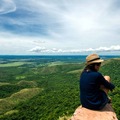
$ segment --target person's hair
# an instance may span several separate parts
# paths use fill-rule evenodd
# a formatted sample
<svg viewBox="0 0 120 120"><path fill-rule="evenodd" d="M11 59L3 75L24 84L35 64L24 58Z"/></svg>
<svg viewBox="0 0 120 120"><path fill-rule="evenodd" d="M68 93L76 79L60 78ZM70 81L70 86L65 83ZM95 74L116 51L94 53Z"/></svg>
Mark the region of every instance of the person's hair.
<svg viewBox="0 0 120 120"><path fill-rule="evenodd" d="M100 63L92 63L94 64L87 65L83 70L81 74L81 76L83 72L86 71L93 71L97 72L96 68L95 70L95 65L100 66L102 64Z"/></svg>
<svg viewBox="0 0 120 120"><path fill-rule="evenodd" d="M96 66L95 62L94 64L87 65L84 69L83 71L89 70L90 71L96 71L95 68L95 64Z"/></svg>

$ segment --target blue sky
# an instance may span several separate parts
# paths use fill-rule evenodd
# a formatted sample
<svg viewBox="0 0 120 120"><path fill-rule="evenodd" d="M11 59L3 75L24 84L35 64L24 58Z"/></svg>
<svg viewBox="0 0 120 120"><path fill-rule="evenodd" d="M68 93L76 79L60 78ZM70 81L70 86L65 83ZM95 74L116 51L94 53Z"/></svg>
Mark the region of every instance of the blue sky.
<svg viewBox="0 0 120 120"><path fill-rule="evenodd" d="M0 54L35 54L41 55L48 54L86 54L90 53L107 54L120 54L120 1L118 0L61 0L1 0L0 7Z"/></svg>

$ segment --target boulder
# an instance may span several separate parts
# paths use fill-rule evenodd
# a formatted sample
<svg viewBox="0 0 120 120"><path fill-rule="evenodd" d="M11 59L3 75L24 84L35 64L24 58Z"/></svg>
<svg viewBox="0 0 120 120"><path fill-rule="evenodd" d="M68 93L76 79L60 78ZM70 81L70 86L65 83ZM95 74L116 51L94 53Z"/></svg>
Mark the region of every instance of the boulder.
<svg viewBox="0 0 120 120"><path fill-rule="evenodd" d="M84 108L85 107L80 106L76 109L73 115L70 119L71 120L118 120L116 114L113 109L111 105L112 104L108 104L101 110L92 110Z"/></svg>

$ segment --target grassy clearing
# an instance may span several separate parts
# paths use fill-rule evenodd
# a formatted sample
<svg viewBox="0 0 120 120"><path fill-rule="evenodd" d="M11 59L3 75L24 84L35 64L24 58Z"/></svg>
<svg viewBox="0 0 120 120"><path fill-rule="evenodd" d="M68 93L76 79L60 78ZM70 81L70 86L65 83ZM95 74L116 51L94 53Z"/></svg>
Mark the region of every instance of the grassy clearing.
<svg viewBox="0 0 120 120"><path fill-rule="evenodd" d="M25 79L27 77L22 75L23 76L18 75L20 76L16 76L16 80L23 79Z"/></svg>
<svg viewBox="0 0 120 120"><path fill-rule="evenodd" d="M0 67L15 67L20 66L26 64L31 64L31 62L10 62L12 63L0 64Z"/></svg>
<svg viewBox="0 0 120 120"><path fill-rule="evenodd" d="M9 115L20 112L17 110L11 110L7 112L3 115Z"/></svg>
<svg viewBox="0 0 120 120"><path fill-rule="evenodd" d="M71 74L78 73L82 72L82 69L78 69L80 70L75 70L67 72L69 74L70 73Z"/></svg>
<svg viewBox="0 0 120 120"><path fill-rule="evenodd" d="M20 91L11 95L12 96L2 99L0 99L0 114L4 113L10 110L15 107L15 106L21 102L26 102L24 101L28 100L33 97L37 95L41 90L40 88L33 88L29 89L23 89Z"/></svg>
<svg viewBox="0 0 120 120"><path fill-rule="evenodd" d="M34 81L29 81L23 80L19 82L18 81L17 85L22 86L37 87L37 83Z"/></svg>
<svg viewBox="0 0 120 120"><path fill-rule="evenodd" d="M66 64L64 62L58 61L56 62L52 62L48 64L48 66L52 66L61 65Z"/></svg>
<svg viewBox="0 0 120 120"><path fill-rule="evenodd" d="M10 85L10 83L0 82L0 86L6 85Z"/></svg>
<svg viewBox="0 0 120 120"><path fill-rule="evenodd" d="M20 111L18 110L11 110L5 113L3 114L5 115L0 115L0 119L4 118L4 116L7 116L18 113Z"/></svg>

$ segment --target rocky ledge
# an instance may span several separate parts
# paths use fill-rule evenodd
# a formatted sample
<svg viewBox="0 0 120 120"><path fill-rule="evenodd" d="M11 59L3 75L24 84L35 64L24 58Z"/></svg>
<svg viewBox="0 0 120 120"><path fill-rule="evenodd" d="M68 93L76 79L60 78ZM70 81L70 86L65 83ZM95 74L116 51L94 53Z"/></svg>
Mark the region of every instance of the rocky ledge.
<svg viewBox="0 0 120 120"><path fill-rule="evenodd" d="M118 120L116 114L113 109L111 105L112 104L107 104L102 110L98 111L87 109L81 106L78 107L75 111L73 115L70 119L71 120Z"/></svg>

